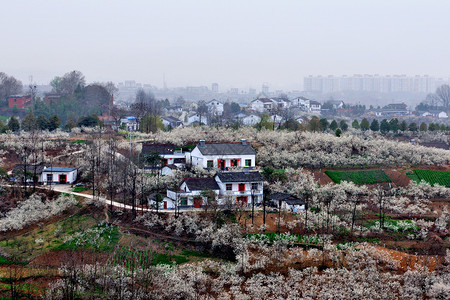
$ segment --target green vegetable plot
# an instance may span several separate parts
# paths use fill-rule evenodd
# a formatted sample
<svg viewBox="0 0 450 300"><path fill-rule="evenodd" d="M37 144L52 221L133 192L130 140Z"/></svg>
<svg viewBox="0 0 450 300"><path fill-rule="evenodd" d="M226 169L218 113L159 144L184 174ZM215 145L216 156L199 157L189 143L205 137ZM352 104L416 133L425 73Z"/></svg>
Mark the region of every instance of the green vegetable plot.
<svg viewBox="0 0 450 300"><path fill-rule="evenodd" d="M450 187L450 172L443 171L423 170L418 169L414 169L412 173L406 173L406 174L410 179L415 181L418 183L422 180L432 185L437 184L442 185L440 186Z"/></svg>
<svg viewBox="0 0 450 300"><path fill-rule="evenodd" d="M342 181L351 181L357 184L372 184L384 182L391 182L391 180L386 173L382 170L374 170L352 171L334 171L328 170L324 172L336 183L340 183Z"/></svg>

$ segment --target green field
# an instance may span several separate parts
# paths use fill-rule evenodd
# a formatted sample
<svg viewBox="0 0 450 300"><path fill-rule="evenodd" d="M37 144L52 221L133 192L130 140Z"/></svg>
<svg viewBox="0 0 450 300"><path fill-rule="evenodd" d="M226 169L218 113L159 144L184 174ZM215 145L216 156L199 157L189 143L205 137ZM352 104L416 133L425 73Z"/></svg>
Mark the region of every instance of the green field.
<svg viewBox="0 0 450 300"><path fill-rule="evenodd" d="M340 183L342 181L351 181L357 184L371 184L385 182L391 182L391 180L383 170L374 170L352 171L334 171L328 170L324 172L336 183Z"/></svg>
<svg viewBox="0 0 450 300"><path fill-rule="evenodd" d="M450 187L450 172L443 171L423 170L418 169L414 169L412 173L406 173L407 176L412 180L418 183L422 180L432 185L437 184L442 185L440 186Z"/></svg>

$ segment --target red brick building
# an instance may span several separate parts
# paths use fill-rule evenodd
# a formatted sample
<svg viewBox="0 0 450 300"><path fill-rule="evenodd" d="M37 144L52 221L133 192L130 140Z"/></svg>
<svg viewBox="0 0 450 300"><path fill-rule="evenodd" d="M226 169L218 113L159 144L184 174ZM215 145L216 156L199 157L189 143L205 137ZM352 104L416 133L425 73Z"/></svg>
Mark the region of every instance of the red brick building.
<svg viewBox="0 0 450 300"><path fill-rule="evenodd" d="M8 107L10 108L14 108L15 105L18 108L23 109L31 105L31 95L15 95L13 96L9 96L8 101Z"/></svg>

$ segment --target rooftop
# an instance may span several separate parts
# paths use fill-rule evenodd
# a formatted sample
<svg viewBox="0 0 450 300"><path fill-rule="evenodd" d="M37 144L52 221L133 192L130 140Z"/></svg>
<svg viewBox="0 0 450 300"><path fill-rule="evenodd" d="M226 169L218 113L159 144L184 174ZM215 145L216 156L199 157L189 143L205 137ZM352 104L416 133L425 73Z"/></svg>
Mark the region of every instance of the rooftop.
<svg viewBox="0 0 450 300"><path fill-rule="evenodd" d="M214 178L188 178L183 182L185 182L190 191L196 191L208 189L213 190L218 190L220 189L217 183Z"/></svg>
<svg viewBox="0 0 450 300"><path fill-rule="evenodd" d="M222 182L257 182L262 181L264 180L259 172L255 171L253 172L220 172L216 174Z"/></svg>
<svg viewBox="0 0 450 300"><path fill-rule="evenodd" d="M144 145L143 143L142 151L141 153L145 154L149 154L155 152L156 152L159 154L173 154L174 152L175 146L172 144L151 144L145 143Z"/></svg>
<svg viewBox="0 0 450 300"><path fill-rule="evenodd" d="M71 172L75 170L76 170L76 168L66 167L48 167L50 168L46 168L42 171L45 172Z"/></svg>
<svg viewBox="0 0 450 300"><path fill-rule="evenodd" d="M249 143L219 143L215 144L203 144L205 145L198 144L197 147L203 155L255 155L256 153L255 151Z"/></svg>

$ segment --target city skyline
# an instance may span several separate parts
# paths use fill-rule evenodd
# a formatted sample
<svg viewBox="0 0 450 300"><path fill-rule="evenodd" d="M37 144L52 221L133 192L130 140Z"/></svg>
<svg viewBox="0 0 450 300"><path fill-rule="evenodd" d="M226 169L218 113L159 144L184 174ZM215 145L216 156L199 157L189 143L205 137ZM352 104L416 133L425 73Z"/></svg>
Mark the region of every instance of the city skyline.
<svg viewBox="0 0 450 300"><path fill-rule="evenodd" d="M198 0L194 2L164 1L70 1L58 2L42 0L3 2L0 7L5 14L0 20L0 27L7 28L2 35L2 45L8 45L0 50L0 64L2 71L19 79L27 85L30 74L38 84L46 84L54 77L76 69L84 73L88 82L101 81L119 82L130 79L162 87L164 80L168 87L208 85L216 81L224 88L259 89L264 82L270 83L271 89L301 89L304 77L310 74L432 74L437 77L449 77L450 58L447 54L450 48L450 41L444 38L450 25L450 19L446 17L450 7L449 1L366 1L346 0L338 2L332 1L238 1L215 2Z"/></svg>

